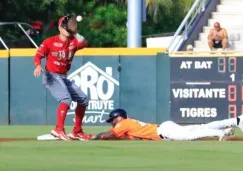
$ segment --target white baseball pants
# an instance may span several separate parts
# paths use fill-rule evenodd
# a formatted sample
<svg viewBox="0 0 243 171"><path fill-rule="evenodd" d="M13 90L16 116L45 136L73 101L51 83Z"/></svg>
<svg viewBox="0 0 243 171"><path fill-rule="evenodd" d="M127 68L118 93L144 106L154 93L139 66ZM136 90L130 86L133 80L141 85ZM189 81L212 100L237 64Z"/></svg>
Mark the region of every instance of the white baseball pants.
<svg viewBox="0 0 243 171"><path fill-rule="evenodd" d="M185 126L181 126L171 121L168 121L161 123L157 130L158 135L162 135L165 139L172 140L193 140L206 137L218 137L222 136L223 132L223 128L224 129L228 127L233 127L237 126L237 122L236 118L231 118L233 119L226 119L224 120L211 122L207 124L193 125Z"/></svg>

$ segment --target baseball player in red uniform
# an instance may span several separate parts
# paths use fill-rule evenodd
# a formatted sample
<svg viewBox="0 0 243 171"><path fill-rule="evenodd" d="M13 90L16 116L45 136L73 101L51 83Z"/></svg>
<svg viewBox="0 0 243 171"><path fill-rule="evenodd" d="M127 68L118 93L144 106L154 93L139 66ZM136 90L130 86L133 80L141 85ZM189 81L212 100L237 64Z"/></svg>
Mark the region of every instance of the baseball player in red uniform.
<svg viewBox="0 0 243 171"><path fill-rule="evenodd" d="M51 132L52 135L62 140L70 140L75 139L86 140L90 139L91 135L84 134L82 127L82 122L88 102L89 101L87 95L84 94L79 87L74 84L74 83L67 79L67 73L70 69L73 58L76 51L85 47L89 44L84 37L77 33L77 25L76 16L72 14L60 18L58 22L58 28L61 34L45 39L40 46L34 58L34 62L35 66L34 75L35 77L39 77L43 71L43 83L45 87L49 90L52 95L59 103L57 110L57 120L56 127ZM75 111L75 123L73 131L67 136L65 132L64 125L65 119L70 105L72 101L77 102L77 107ZM41 65L41 59L46 57L46 65L44 71Z"/></svg>

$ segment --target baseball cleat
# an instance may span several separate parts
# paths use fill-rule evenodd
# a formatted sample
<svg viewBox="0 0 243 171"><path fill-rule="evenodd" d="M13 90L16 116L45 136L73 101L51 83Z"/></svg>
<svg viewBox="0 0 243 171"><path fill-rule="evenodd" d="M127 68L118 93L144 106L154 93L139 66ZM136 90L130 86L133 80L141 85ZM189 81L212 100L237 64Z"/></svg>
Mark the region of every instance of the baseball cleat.
<svg viewBox="0 0 243 171"><path fill-rule="evenodd" d="M222 135L219 139L219 141L227 141L227 140L230 136L234 135L234 133L235 129L233 128L226 128L228 129L224 129L222 133Z"/></svg>
<svg viewBox="0 0 243 171"><path fill-rule="evenodd" d="M227 141L228 140L228 136L224 135L222 135L219 139L219 141Z"/></svg>
<svg viewBox="0 0 243 171"><path fill-rule="evenodd" d="M232 128L228 128L223 130L227 137L228 135L228 137L234 135L235 129L231 127Z"/></svg>
<svg viewBox="0 0 243 171"><path fill-rule="evenodd" d="M71 140L66 134L64 129L60 129L56 128L51 131L51 135L52 135L57 138L61 140L67 141L71 141Z"/></svg>
<svg viewBox="0 0 243 171"><path fill-rule="evenodd" d="M77 133L76 134L73 130L69 135L70 138L74 140L78 140L87 141L91 139L92 135L88 134L84 134L84 133L85 132L81 131Z"/></svg>
<svg viewBox="0 0 243 171"><path fill-rule="evenodd" d="M240 128L243 133L243 114L237 117L241 120L239 122L238 128Z"/></svg>

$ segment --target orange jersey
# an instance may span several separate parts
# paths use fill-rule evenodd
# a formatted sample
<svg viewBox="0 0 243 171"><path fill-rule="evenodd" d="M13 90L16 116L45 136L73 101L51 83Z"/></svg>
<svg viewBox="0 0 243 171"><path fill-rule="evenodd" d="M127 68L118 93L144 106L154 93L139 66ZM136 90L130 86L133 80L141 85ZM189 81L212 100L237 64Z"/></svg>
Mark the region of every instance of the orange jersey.
<svg viewBox="0 0 243 171"><path fill-rule="evenodd" d="M118 123L117 123L115 127L110 130L116 137L118 137L125 136L130 138L128 139L140 138L146 140L163 140L158 136L157 131L157 127L159 126L155 124L151 124L138 121L138 120L128 118L123 120L122 120Z"/></svg>

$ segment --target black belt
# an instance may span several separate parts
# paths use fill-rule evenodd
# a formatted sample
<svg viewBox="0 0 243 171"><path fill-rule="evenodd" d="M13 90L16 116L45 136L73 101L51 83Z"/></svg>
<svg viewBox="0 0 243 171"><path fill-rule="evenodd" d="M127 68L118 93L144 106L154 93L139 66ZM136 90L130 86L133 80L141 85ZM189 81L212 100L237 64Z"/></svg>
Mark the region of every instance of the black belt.
<svg viewBox="0 0 243 171"><path fill-rule="evenodd" d="M159 135L161 139L164 139L164 136L161 134ZM159 126L160 125L156 126L159 127Z"/></svg>
<svg viewBox="0 0 243 171"><path fill-rule="evenodd" d="M161 139L164 139L163 135L161 134L159 135Z"/></svg>

